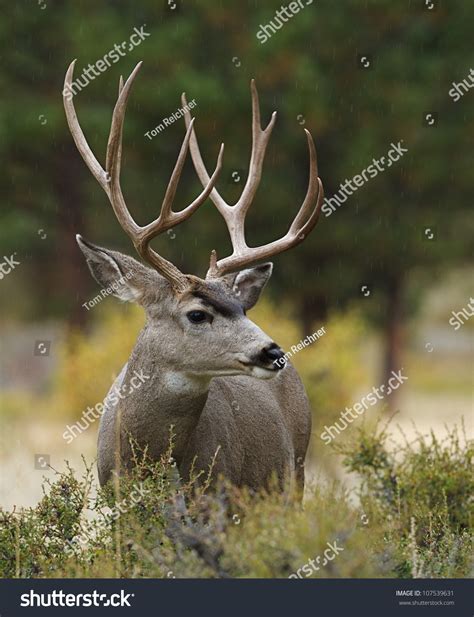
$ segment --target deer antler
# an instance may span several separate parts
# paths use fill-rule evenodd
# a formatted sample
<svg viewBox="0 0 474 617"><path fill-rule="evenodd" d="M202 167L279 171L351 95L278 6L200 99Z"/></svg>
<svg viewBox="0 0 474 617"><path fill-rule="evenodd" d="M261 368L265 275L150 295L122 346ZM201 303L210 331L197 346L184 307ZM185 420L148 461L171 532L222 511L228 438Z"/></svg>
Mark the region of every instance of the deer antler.
<svg viewBox="0 0 474 617"><path fill-rule="evenodd" d="M143 62L139 62L125 83L120 77L118 98L113 113L107 148L105 171L95 157L89 146L78 121L71 95L75 59L70 65L65 76L64 89L64 105L68 124L75 143L86 164L107 195L120 225L131 239L139 255L169 281L175 291L180 292L185 290L189 285L188 277L173 264L155 252L149 245L150 241L158 235L188 219L202 203L206 200L214 186L222 166L223 144L220 149L214 173L204 182L204 189L192 203L179 212L173 212L172 206L175 195L189 146L191 134L194 134L194 118L190 119L184 139L163 200L159 216L146 226L139 226L131 216L124 199L120 184L120 175L123 127L126 107L132 84Z"/></svg>
<svg viewBox="0 0 474 617"><path fill-rule="evenodd" d="M309 185L303 204L286 234L280 239L259 247L248 247L245 238L245 216L252 202L260 182L264 158L269 139L276 120L276 112L273 112L270 122L264 130L261 126L259 102L255 81L251 80L252 109L252 146L248 177L240 198L234 205L227 203L214 187L210 193L210 197L225 221L229 232L233 248L233 254L217 261L216 251L212 251L207 278L215 278L278 254L302 242L315 226L318 220L324 195L322 183L318 175L316 149L310 133L305 129L309 151ZM190 150L195 169L202 184L206 186L210 179L202 158L184 92L182 101L187 129L191 129Z"/></svg>

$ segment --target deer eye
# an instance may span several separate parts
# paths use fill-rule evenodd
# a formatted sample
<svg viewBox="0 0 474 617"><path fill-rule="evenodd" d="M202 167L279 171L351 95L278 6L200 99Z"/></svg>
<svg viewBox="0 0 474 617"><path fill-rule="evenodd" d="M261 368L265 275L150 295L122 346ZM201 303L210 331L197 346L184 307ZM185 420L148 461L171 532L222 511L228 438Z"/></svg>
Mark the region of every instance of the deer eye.
<svg viewBox="0 0 474 617"><path fill-rule="evenodd" d="M206 321L212 321L212 317L207 313L203 311L198 310L194 310L187 313L187 317L190 322L195 324L202 323Z"/></svg>

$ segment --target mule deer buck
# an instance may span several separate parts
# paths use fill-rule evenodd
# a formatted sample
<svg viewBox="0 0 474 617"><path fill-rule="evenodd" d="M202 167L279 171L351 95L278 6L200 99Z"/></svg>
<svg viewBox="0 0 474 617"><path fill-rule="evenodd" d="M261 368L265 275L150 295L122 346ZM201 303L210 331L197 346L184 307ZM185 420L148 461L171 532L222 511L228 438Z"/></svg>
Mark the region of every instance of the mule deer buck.
<svg viewBox="0 0 474 617"><path fill-rule="evenodd" d="M126 469L133 466L130 437L156 461L168 450L171 425L174 433L173 456L183 477L189 477L191 469L206 470L214 457L214 476L221 474L236 485L258 489L266 486L274 473L283 487L304 487L304 461L311 432L311 413L305 390L295 369L289 364L281 370L283 352L277 344L246 316L246 311L255 305L272 272L272 263L256 264L299 244L317 224L323 197L323 186L318 176L315 147L310 133L306 131L309 150L309 186L302 205L285 236L263 246L251 248L246 244L244 229L245 217L259 185L266 148L276 119L276 111L265 129L261 128L258 96L255 84L251 83L252 111L252 149L247 182L236 205L229 205L214 188L222 163L223 145L220 150L215 171L209 176L200 153L190 114L185 117L187 129L158 217L146 226L139 226L129 213L120 185L120 173L124 117L131 88L142 63L138 63L125 84L120 80L118 99L113 113L104 169L92 153L77 119L72 97L63 99L69 127L80 154L109 199L118 221L150 268L121 253L93 245L78 235L77 240L93 276L103 288L117 282L115 295L122 300L136 302L145 309L146 321L129 359L110 390L100 425L98 441L98 468L100 484L106 483L117 468ZM206 279L184 273L150 247L150 241L190 217L209 196L225 220L233 245L233 254L217 261L216 251L212 251ZM172 205L188 149L204 189L194 201L179 212L173 211ZM113 393L124 387L137 371L146 376L141 386L119 400ZM65 75L65 92L73 79L74 61Z"/></svg>

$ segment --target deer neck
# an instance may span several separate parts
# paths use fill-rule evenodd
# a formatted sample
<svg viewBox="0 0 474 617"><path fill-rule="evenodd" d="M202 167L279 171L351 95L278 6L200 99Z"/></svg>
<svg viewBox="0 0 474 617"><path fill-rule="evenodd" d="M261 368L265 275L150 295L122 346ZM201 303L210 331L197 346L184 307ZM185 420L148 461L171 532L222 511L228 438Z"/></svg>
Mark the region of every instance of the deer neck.
<svg viewBox="0 0 474 617"><path fill-rule="evenodd" d="M125 455L130 449L130 435L136 440L140 447L147 446L149 454L155 459L169 449L171 434L173 432L173 456L179 465L186 449L187 444L198 422L208 396L210 378L188 374L168 365L157 344L146 327L141 333L129 360L126 372L122 383L126 394L120 405L121 417L121 448ZM138 386L133 389L133 384L139 382Z"/></svg>

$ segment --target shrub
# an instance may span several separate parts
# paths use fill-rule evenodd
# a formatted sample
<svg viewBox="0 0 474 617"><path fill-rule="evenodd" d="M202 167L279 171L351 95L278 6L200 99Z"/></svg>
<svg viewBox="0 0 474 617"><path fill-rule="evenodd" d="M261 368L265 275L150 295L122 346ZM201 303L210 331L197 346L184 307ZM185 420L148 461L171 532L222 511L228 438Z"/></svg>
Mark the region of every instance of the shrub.
<svg viewBox="0 0 474 617"><path fill-rule="evenodd" d="M136 466L130 474L102 488L95 487L88 467L79 481L70 469L59 475L37 507L8 513L0 511L0 576L43 577L79 576L166 577L287 577L299 571L300 576L335 577L467 577L471 574L472 477L469 472L474 444L461 441L456 430L450 433L444 443L430 436L397 452L388 448L386 432L360 433L355 443L343 445L345 465L361 479L358 502L336 483L308 489L303 506L274 490L254 494L220 483L209 491L209 478L194 478L187 484L181 483L169 451L159 462L151 462L135 449ZM341 550L334 558L324 563L323 556L328 544L335 542ZM308 560L319 557L319 570L301 570ZM139 486L141 498L132 504L131 496Z"/></svg>
<svg viewBox="0 0 474 617"><path fill-rule="evenodd" d="M429 437L418 434L416 441L410 444L406 439L404 448L387 448L387 430L367 432L364 428L359 429L355 443L335 447L345 455L344 463L349 470L357 473L362 480L360 491L361 503L378 518L387 521L387 536L397 547L398 562L396 568L401 576L465 576L471 566L471 534L474 510L474 483L473 468L474 442L467 439L464 432L455 427L448 432L444 440L438 439L432 431Z"/></svg>

